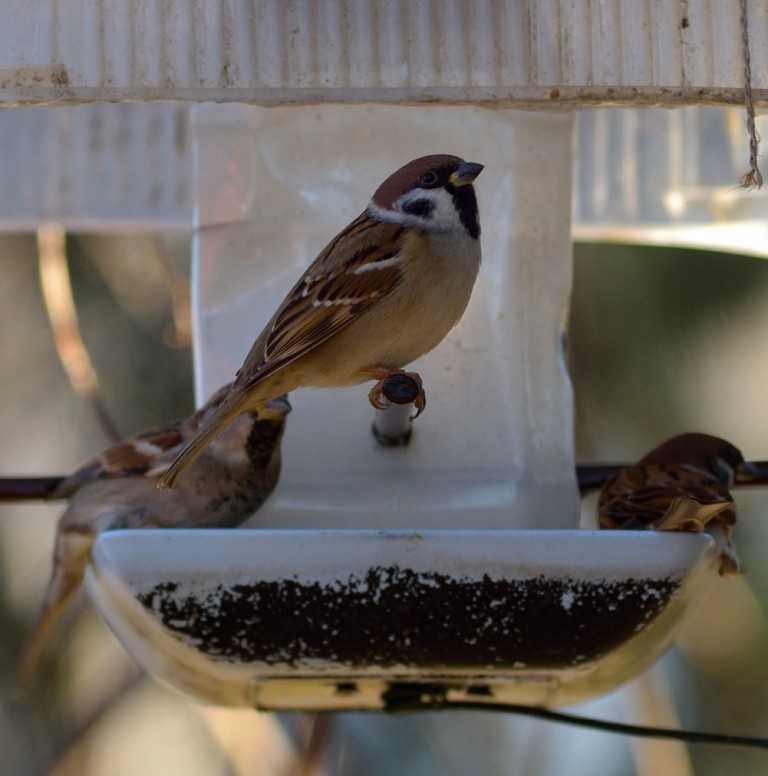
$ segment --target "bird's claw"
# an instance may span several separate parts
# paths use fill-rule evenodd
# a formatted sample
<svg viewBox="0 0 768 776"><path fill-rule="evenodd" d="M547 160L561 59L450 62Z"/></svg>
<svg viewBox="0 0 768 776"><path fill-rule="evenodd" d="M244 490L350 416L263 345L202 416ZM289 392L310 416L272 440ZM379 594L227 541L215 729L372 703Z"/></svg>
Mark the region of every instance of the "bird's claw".
<svg viewBox="0 0 768 776"><path fill-rule="evenodd" d="M426 407L426 395L423 389L420 384L419 388L419 392L415 401L414 406L416 410L416 413L410 417L411 422L420 416Z"/></svg>
<svg viewBox="0 0 768 776"><path fill-rule="evenodd" d="M382 411L387 409L387 405L382 402L383 390L383 379L375 384L369 393L368 396L369 401L374 408Z"/></svg>
<svg viewBox="0 0 768 776"><path fill-rule="evenodd" d="M396 370L384 374L370 391L368 397L371 404L376 410L385 410L392 404L408 404L413 403L416 409L416 414L409 419L414 421L423 411L426 406L426 396L419 373Z"/></svg>

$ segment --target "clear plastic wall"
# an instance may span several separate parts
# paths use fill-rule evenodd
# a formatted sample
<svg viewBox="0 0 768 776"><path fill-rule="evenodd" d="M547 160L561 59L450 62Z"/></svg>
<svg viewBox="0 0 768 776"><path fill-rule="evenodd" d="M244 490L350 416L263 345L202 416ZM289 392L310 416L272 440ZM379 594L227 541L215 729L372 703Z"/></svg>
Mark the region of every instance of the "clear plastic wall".
<svg viewBox="0 0 768 776"><path fill-rule="evenodd" d="M486 166L476 185L481 213L483 264L470 305L460 323L437 349L411 365L422 375L429 400L425 414L416 421L410 447L402 449L379 448L370 431L373 415L364 386L340 390L301 389L290 396L294 407L284 445L284 473L273 501L257 515L258 525L318 528L575 528L577 505L572 449L572 398L561 347L570 283L571 138L572 116L460 107L324 106L273 108L206 105L195 109L193 133L197 203L194 257L196 374L199 401L233 378L251 344L302 271L336 233L363 210L379 182L404 163L425 153L453 153ZM543 168L558 169L558 176L539 174Z"/></svg>

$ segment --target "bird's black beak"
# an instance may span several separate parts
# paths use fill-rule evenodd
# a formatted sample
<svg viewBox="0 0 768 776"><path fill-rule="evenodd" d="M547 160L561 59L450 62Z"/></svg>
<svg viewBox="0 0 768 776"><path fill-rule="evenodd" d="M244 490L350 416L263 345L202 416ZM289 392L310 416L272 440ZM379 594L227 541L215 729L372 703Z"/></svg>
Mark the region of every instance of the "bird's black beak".
<svg viewBox="0 0 768 776"><path fill-rule="evenodd" d="M764 484L768 479L768 464L761 462L755 462L743 461L736 466L734 474L734 482L741 485L758 484Z"/></svg>
<svg viewBox="0 0 768 776"><path fill-rule="evenodd" d="M272 399L268 400L258 413L259 418L268 420L281 419L291 412L292 408L288 400L287 393Z"/></svg>
<svg viewBox="0 0 768 776"><path fill-rule="evenodd" d="M475 180L484 168L482 164L470 162L462 162L456 171L449 176L449 182L454 186L458 187L470 184Z"/></svg>

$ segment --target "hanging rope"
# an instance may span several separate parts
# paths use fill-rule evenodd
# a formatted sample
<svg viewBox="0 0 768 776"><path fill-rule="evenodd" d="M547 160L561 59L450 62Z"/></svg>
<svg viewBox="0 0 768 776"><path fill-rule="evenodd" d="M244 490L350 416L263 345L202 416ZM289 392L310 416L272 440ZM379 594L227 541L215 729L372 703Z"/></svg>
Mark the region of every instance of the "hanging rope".
<svg viewBox="0 0 768 776"><path fill-rule="evenodd" d="M744 64L744 97L746 117L746 124L749 137L749 156L750 170L740 178L740 186L745 189L762 188L763 182L762 176L758 166L758 156L759 138L755 125L755 113L752 96L751 73L751 59L749 45L747 0L741 0L741 18L742 44Z"/></svg>

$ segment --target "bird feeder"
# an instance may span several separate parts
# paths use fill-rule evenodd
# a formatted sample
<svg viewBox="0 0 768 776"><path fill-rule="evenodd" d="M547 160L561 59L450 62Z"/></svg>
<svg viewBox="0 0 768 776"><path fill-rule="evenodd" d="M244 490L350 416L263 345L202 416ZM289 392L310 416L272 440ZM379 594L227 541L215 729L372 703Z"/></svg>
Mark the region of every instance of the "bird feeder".
<svg viewBox="0 0 768 776"><path fill-rule="evenodd" d="M98 609L135 659L153 674L204 700L272 709L383 709L397 689L437 686L456 699L560 706L606 693L644 669L669 646L681 621L715 578L714 544L704 535L662 535L578 530L578 497L573 456L573 408L563 349L574 233L626 225L639 210L610 214L615 169L620 168L625 193L646 174L631 152L606 158L597 130L619 143L606 113L576 115L586 107L625 107L628 122L643 122L638 106L739 105L744 96L744 25L748 24L754 99L766 99L768 28L756 12L742 19L736 4L683 4L673 1L520 4L506 1L387 4L371 1L352 4L273 2L192 6L174 2L167 14L126 3L92 4L52 25L38 6L21 5L0 34L7 60L0 98L7 103L184 100L199 104L156 121L178 129L155 140L164 164L181 155L179 138L191 137L195 381L199 401L231 379L253 340L300 273L332 236L363 209L379 181L407 160L427 153L450 152L487 166L478 184L484 262L469 308L447 340L412 366L422 375L429 403L406 446L384 448L371 433L372 413L363 388L297 391L284 445L284 469L279 488L246 530L112 532L97 540L86 585ZM670 197L666 219L690 226L688 200ZM144 154L134 160L146 177L179 180L178 164L159 174ZM64 200L46 204L46 215L60 215ZM34 38L20 33L42 26L49 34ZM677 175L672 151L662 167ZM152 219L151 205L135 211Z"/></svg>

